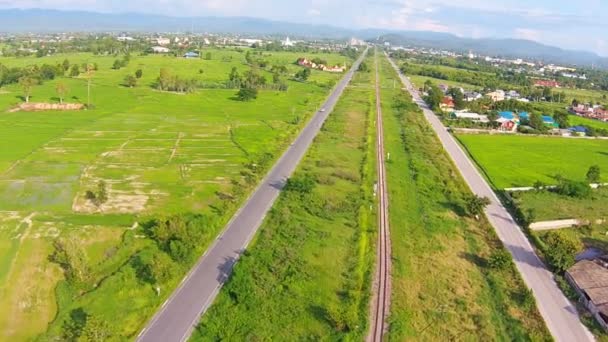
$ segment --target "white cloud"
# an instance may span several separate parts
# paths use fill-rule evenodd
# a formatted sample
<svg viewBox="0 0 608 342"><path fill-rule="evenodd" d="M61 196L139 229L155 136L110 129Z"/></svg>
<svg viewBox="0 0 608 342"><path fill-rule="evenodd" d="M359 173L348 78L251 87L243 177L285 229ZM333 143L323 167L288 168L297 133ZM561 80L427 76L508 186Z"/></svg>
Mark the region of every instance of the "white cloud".
<svg viewBox="0 0 608 342"><path fill-rule="evenodd" d="M308 16L309 15L314 16L319 16L321 15L321 11L317 9L313 8L312 8L307 11Z"/></svg>

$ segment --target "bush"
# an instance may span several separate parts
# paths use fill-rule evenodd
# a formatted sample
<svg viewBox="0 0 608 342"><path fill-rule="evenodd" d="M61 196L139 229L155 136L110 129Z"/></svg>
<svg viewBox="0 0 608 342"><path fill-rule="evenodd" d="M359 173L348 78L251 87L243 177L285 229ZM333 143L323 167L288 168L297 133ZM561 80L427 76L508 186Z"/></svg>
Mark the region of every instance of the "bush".
<svg viewBox="0 0 608 342"><path fill-rule="evenodd" d="M296 176L289 179L288 180L283 190L290 192L294 192L302 194L307 194L312 193L316 185L315 181L310 175L303 176Z"/></svg>
<svg viewBox="0 0 608 342"><path fill-rule="evenodd" d="M242 87L237 94L237 99L240 101L249 101L257 98L258 92L259 91L255 88L251 87Z"/></svg>
<svg viewBox="0 0 608 342"><path fill-rule="evenodd" d="M512 259L510 254L507 250L503 249L500 249L496 251L490 256L488 264L492 268L502 270L509 268L509 267L512 263Z"/></svg>
<svg viewBox="0 0 608 342"><path fill-rule="evenodd" d="M551 231L545 235L545 255L547 260L557 272L562 273L575 263L575 256L583 247L579 239L568 235L561 231Z"/></svg>
<svg viewBox="0 0 608 342"><path fill-rule="evenodd" d="M590 196L592 192L592 190L588 183L576 181L561 179L558 184L556 188L556 192L562 195L571 197L580 198L586 198Z"/></svg>

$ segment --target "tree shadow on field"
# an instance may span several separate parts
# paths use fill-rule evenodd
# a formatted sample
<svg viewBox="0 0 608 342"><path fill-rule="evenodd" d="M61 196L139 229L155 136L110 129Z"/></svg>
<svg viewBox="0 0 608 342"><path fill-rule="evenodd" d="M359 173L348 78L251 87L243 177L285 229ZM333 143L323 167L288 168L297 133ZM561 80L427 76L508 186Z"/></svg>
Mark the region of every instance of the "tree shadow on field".
<svg viewBox="0 0 608 342"><path fill-rule="evenodd" d="M600 151L596 153L606 156L608 156L608 152L602 151Z"/></svg>
<svg viewBox="0 0 608 342"><path fill-rule="evenodd" d="M25 96L21 95L18 95L14 97L23 102L27 101L26 100ZM30 99L32 98L30 95Z"/></svg>
<svg viewBox="0 0 608 342"><path fill-rule="evenodd" d="M218 281L223 284L224 283L228 280L232 272L233 267L236 262L236 258L232 257L226 257L228 258L224 258L224 262L218 266L219 276L218 274L217 281Z"/></svg>
<svg viewBox="0 0 608 342"><path fill-rule="evenodd" d="M460 257L470 262L480 268L487 268L488 266L488 261L487 259L475 254L463 252L459 254Z"/></svg>
<svg viewBox="0 0 608 342"><path fill-rule="evenodd" d="M311 305L308 307L308 311L312 314L312 316L320 322L331 324L333 324L329 318L329 314L326 308L323 307L318 305Z"/></svg>
<svg viewBox="0 0 608 342"><path fill-rule="evenodd" d="M453 212L459 216L460 217L466 217L467 215L466 209L464 207L462 203L454 202L440 202L440 205L444 208Z"/></svg>

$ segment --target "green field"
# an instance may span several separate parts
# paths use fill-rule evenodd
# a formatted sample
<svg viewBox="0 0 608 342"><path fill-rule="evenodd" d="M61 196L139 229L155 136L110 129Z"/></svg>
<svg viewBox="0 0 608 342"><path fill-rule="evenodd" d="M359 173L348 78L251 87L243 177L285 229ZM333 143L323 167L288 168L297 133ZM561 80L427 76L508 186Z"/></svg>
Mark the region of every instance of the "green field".
<svg viewBox="0 0 608 342"><path fill-rule="evenodd" d="M463 199L469 191L430 127L408 94L396 89L384 89L382 97L386 148L390 153L387 171L390 206L391 243L393 252L392 279L392 295L389 340L402 341L418 340L425 341L527 341L552 340L513 263L501 269L488 266L488 259L503 247L486 219L478 221L466 217L463 213ZM382 64L384 79L393 79L397 76L384 58Z"/></svg>
<svg viewBox="0 0 608 342"><path fill-rule="evenodd" d="M302 340L363 340L367 328L370 273L373 257L373 240L376 219L371 210L373 201L371 191L374 179L374 127L371 121L374 108L373 90L371 86L373 72L359 72L329 117L308 153L292 178L295 182L311 178L314 188L307 190L292 190L287 186L260 229L259 234L248 251L235 267L232 277L223 288L215 303L205 315L191 340L197 341Z"/></svg>
<svg viewBox="0 0 608 342"><path fill-rule="evenodd" d="M560 175L572 180L583 181L590 166L599 165L602 170L608 170L608 140L571 139L544 137L493 135L470 135L464 134L457 137L480 167L496 189L502 189L512 187L528 187L539 181L549 184L556 184L555 175ZM608 177L605 173L602 178L603 182L608 181Z"/></svg>
<svg viewBox="0 0 608 342"><path fill-rule="evenodd" d="M186 268L163 286L164 290L159 297L150 286L141 286L128 262L136 252L153 244L135 224L151 217L190 212L206 214L214 218L200 244L202 252L254 185L243 181L245 165L258 165L256 177L260 177L323 101L332 86L342 75L314 71L307 82L288 81L288 92L261 90L257 100L250 102L234 101L236 90L204 89L183 95L157 91L152 87L162 67L170 69L174 74L208 83L224 82L233 66L243 73L246 69L244 52L227 49L210 50L213 60L193 60L164 56L132 56L129 66L118 70L110 69L115 57L76 54L39 58L0 58L0 62L8 67L59 63L67 58L72 64L97 63L100 69L93 75L92 97L93 109L75 112L5 112L21 101L22 90L16 85L4 86L0 92L0 281L0 340L26 340L44 332L50 322L51 337L60 332L64 317L79 307L111 323L114 336L132 337L169 293ZM51 243L56 237L68 237L83 245L92 275L89 293L81 294L66 285L60 268L47 260L53 249ZM58 81L66 83L71 90L65 101L87 103L86 79L61 77L33 88L33 102L58 102L55 87ZM287 52L264 53L263 58L273 64L286 65L291 75L300 68L292 63L302 54ZM94 188L101 179L107 183L109 198L99 209L84 197L85 192ZM143 69L143 77L135 89L121 86L124 76ZM343 63L346 58L337 54L315 54L331 63ZM268 80L273 79L269 71L261 71Z"/></svg>
<svg viewBox="0 0 608 342"><path fill-rule="evenodd" d="M593 191L589 198L578 198L561 195L554 192L543 191L516 192L511 195L514 200L516 205L526 214L530 209L534 211L536 221L543 221L565 219L577 219L594 221L600 219L606 219L608 216L608 211L605 204L608 199L608 188L600 188Z"/></svg>

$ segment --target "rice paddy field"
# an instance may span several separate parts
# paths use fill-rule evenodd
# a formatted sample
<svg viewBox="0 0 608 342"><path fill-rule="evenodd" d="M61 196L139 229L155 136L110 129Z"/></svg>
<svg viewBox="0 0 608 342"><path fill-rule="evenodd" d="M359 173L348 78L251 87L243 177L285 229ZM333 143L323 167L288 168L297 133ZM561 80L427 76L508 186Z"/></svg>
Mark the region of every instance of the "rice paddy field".
<svg viewBox="0 0 608 342"><path fill-rule="evenodd" d="M500 189L512 187L529 187L538 181L548 184L556 184L555 176L559 175L572 180L583 181L590 166L599 165L602 170L608 170L608 140L573 139L549 137L498 135L470 135L464 134L457 137L495 188ZM606 174L601 177L603 182L608 181Z"/></svg>
<svg viewBox="0 0 608 342"><path fill-rule="evenodd" d="M227 220L235 209L217 211L223 193L228 191L232 183L241 180L245 165L276 158L327 96L332 86L342 75L314 71L307 82L288 81L289 89L285 92L261 90L257 100L249 102L235 101L236 90L218 89L202 89L186 95L157 91L153 87L161 68L167 68L177 75L209 83L223 83L234 66L242 73L250 68L245 63L245 52L229 49L210 49L212 60L188 59L165 56L133 56L128 66L115 71L111 67L116 57L75 54L38 58L0 58L0 63L9 67L60 63L67 58L72 64L97 63L99 68L93 76L91 95L92 109L80 111L12 112L12 108L21 102L22 91L18 85L5 86L0 91L0 243L0 340L29 340L45 332L49 326L60 325L55 318L65 314L64 310L78 306L95 311L106 317L123 317L116 329L122 338L133 337L170 291L159 295L128 280L119 282L112 278L137 250L150 243L143 236L116 255L116 251L128 230L138 231L138 222L146 217L191 212L216 215L219 222ZM48 261L53 250L52 242L57 236L77 239L85 250L89 266L102 282L93 294L67 299L62 290L63 273L59 266ZM57 82L64 82L70 90L65 102L87 103L86 79L82 77L62 77L34 87L31 102L59 102L55 89ZM333 64L352 63L338 54L301 54L286 52L265 53L262 57L273 65L285 65L291 75L301 68L292 63L299 57L320 57ZM107 184L108 200L98 208L85 198L86 191L95 189L100 180ZM135 73L138 68L144 72L136 87L128 88L121 85L126 75ZM202 243L206 245L215 237L216 227ZM273 78L269 72L261 71L267 79Z"/></svg>

